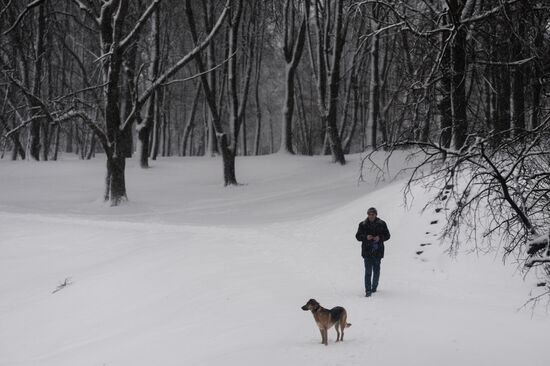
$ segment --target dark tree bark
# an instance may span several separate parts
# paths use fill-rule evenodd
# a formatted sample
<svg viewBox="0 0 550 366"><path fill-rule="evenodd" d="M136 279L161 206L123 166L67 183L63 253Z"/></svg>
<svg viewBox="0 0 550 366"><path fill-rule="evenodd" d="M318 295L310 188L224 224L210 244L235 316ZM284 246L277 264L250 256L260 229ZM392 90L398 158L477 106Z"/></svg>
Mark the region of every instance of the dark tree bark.
<svg viewBox="0 0 550 366"><path fill-rule="evenodd" d="M137 151L141 169L142 168L149 168L149 163L148 161L150 153L149 149L151 132L153 125L154 113L155 115L156 91L149 98L147 103L145 117L142 122L136 124L137 138ZM151 27L150 35L151 51L151 59L149 69L149 87L152 81L158 77L160 60L160 6L155 10L150 19Z"/></svg>
<svg viewBox="0 0 550 366"><path fill-rule="evenodd" d="M195 95L194 96L190 114L183 134L182 151L182 155L186 157L187 148L191 134L194 129L195 125L195 119L199 98L201 91L201 87L200 82L196 87ZM192 155L190 151L189 155Z"/></svg>
<svg viewBox="0 0 550 366"><path fill-rule="evenodd" d="M218 146L222 155L224 175L224 186L238 184L235 174L235 157L237 149L240 126L242 118L246 105L252 69L253 51L253 43L249 41L249 65L247 66L242 95L242 99L239 103L237 92L236 60L232 57L229 57L228 64L228 89L229 93L230 129L230 135L232 138L232 144L228 139L228 134L224 131L221 123L219 110L209 82L205 74L205 68L200 55L195 58L199 70L204 93L212 115L213 115L214 126L218 140ZM228 35L228 55L233 56L237 53L237 46L238 32L241 21L243 10L243 4L242 0L236 0L236 4L232 7ZM190 27L192 37L196 44L198 38L193 13L191 6L187 3L186 12ZM254 29L249 27L249 30Z"/></svg>
<svg viewBox="0 0 550 366"><path fill-rule="evenodd" d="M450 92L453 120L453 144L456 149L460 149L465 144L468 131L467 114L466 85L466 28L461 23L462 14L464 7L464 3L459 0L448 0L450 20L455 26L455 33L451 40L451 61L452 71L451 88Z"/></svg>
<svg viewBox="0 0 550 366"><path fill-rule="evenodd" d="M443 147L449 148L451 144L452 134L452 121L453 119L451 101L451 83L452 85L451 77L452 73L451 68L450 49L449 45L445 42L445 36L442 34L441 49L442 47L441 67L441 78L440 83L441 97L438 105L440 113L440 142Z"/></svg>
<svg viewBox="0 0 550 366"><path fill-rule="evenodd" d="M58 124L55 128L54 148L54 151L52 159L53 160L55 161L58 160L58 156L60 145L60 136L61 126L59 125Z"/></svg>
<svg viewBox="0 0 550 366"><path fill-rule="evenodd" d="M206 74L206 68L203 62L200 54L195 58L200 75L201 83L210 112L211 118L208 125L208 134L207 141L208 148L212 156L215 150L212 147L213 142L212 135L216 140L217 131L221 131L221 125L220 118L216 101L215 88L215 82L211 84L212 74L208 77ZM190 2L186 2L186 14L191 29L191 33L193 37L193 42L198 43L198 37L193 13ZM212 45L210 45L207 52L213 51ZM211 4L210 9L214 9ZM213 58L213 55L209 56Z"/></svg>
<svg viewBox="0 0 550 366"><path fill-rule="evenodd" d="M544 52L544 32L546 23L543 16L539 17L533 16L534 30L534 38L532 47L530 47L532 57L534 57L534 61L531 67L532 78L531 79L531 89L532 109L530 121L530 128L534 129L539 126L542 109L541 103L542 92L543 74L544 76L543 67L548 63L542 56ZM548 19L550 15L545 18Z"/></svg>
<svg viewBox="0 0 550 366"><path fill-rule="evenodd" d="M256 48L258 51L256 56L255 71L255 77L254 94L256 113L256 127L254 137L254 147L253 154L257 156L260 152L261 135L262 121L262 107L260 103L260 95L259 91L260 85L262 60L263 52L264 47L263 47L265 36L264 8L260 6L259 15L260 21L263 26L261 28L261 34L258 38Z"/></svg>
<svg viewBox="0 0 550 366"><path fill-rule="evenodd" d="M369 93L368 116L368 120L371 127L370 141L370 145L373 149L377 149L379 115L380 105L380 96L379 65L379 37L375 33L371 39L370 60L370 74ZM373 30L376 32L376 28Z"/></svg>
<svg viewBox="0 0 550 366"><path fill-rule="evenodd" d="M43 72L43 57L45 48L44 44L45 22L45 5L42 3L36 7L37 17L37 25L34 68L33 73L33 82L32 93L36 96L40 97L41 91ZM30 150L30 156L35 160L40 160L40 149L41 145L40 140L40 132L42 123L42 119L36 119L31 123L29 140ZM36 104L29 100L29 104L34 108L38 108Z"/></svg>
<svg viewBox="0 0 550 366"><path fill-rule="evenodd" d="M310 47L311 62L317 79L318 99L318 106L323 125L326 129L326 138L330 148L333 162L337 162L343 165L345 164L345 158L337 126L337 110L339 94L340 70L340 64L348 26L348 15L344 20L343 13L343 0L335 0L333 9L331 0L326 0L324 4L324 17L320 11L317 3L314 7L314 22L317 39L316 45L317 47L317 63L313 57L313 53ZM331 19L328 15L334 9L334 28L331 26ZM332 44L329 35L331 28L333 35ZM324 31L321 31L322 23L324 22ZM313 42L309 39L310 46Z"/></svg>
<svg viewBox="0 0 550 366"><path fill-rule="evenodd" d="M17 156L20 156L21 160L25 160L26 156L25 150L19 139L19 132L17 131L10 134L9 137L12 141L13 147L11 156L11 160L17 160ZM3 115L1 113L0 116L0 122L5 130L7 131L11 130Z"/></svg>
<svg viewBox="0 0 550 366"><path fill-rule="evenodd" d="M302 2L301 19L297 34L295 36L296 30L295 19L297 10L294 4L294 1L286 0L284 4L283 16L284 18L284 28L283 53L286 64L285 71L285 95L283 103L283 117L281 127L281 144L279 152L294 154L292 135L292 121L295 103L294 84L296 69L301 58L304 48L306 27L309 19L310 0L305 0Z"/></svg>

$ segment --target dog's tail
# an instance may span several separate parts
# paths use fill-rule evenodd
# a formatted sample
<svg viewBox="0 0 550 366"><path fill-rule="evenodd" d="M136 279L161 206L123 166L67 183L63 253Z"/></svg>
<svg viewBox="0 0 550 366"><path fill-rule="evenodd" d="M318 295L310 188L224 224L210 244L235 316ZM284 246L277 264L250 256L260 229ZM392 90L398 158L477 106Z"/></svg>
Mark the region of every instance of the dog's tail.
<svg viewBox="0 0 550 366"><path fill-rule="evenodd" d="M353 324L350 323L346 323L345 329L346 328L352 327L350 326Z"/></svg>

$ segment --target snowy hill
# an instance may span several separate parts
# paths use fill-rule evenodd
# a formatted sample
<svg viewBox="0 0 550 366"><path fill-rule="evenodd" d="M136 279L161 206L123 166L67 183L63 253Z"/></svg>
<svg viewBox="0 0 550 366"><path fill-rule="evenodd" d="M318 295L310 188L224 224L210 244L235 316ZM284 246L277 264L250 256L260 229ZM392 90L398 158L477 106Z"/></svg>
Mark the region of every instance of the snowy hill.
<svg viewBox="0 0 550 366"><path fill-rule="evenodd" d="M402 181L376 183L373 174L367 174L367 182L358 186L359 156L352 156L344 168L328 162L326 157L269 156L240 158L237 162L237 177L245 186L222 188L220 160L205 158L167 159L156 162L151 170L141 170L133 160L127 165L129 204L116 208L105 207L98 199L102 192L104 161L18 162L0 161L0 228L0 365L46 366L103 365L440 365L546 365L549 357L545 354L550 318L541 311L518 310L528 298L533 283L523 280L513 265L503 266L499 256L464 255L449 259L437 236L444 214L432 212L420 213L429 196L418 189L410 210L402 208ZM392 233L382 265L380 291L370 298L363 297L363 266L355 231L369 206L376 206ZM352 326L346 331L345 342L336 344L334 328L329 331L329 347L321 346L319 333L310 314L299 309L312 296L326 307L345 306ZM394 171L403 164L403 157L395 157Z"/></svg>

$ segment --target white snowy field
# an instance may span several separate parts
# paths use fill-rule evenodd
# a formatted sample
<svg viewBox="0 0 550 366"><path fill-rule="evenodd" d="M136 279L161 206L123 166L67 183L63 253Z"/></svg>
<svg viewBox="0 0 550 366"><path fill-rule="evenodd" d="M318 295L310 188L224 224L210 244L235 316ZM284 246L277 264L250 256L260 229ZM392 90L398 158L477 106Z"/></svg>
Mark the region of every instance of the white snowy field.
<svg viewBox="0 0 550 366"><path fill-rule="evenodd" d="M100 199L103 188L104 160L100 157L92 161L26 162L0 161L0 366L217 365L458 365L549 365L548 338L550 319L544 308L520 309L534 289L534 278L523 279L513 264L503 266L499 255L460 255L452 260L444 252L445 246L436 235L444 218L442 213L420 212L430 195L417 189L411 209L402 206L402 181L375 183L375 177L368 173L366 182L358 186L359 156L348 156L349 162L344 168L330 163L327 157L274 156L237 158L237 179L246 185L226 188L221 185L221 161L209 158L173 158L152 162L153 168L142 171L132 159L127 166L128 204L118 208L105 207ZM363 263L355 233L369 206L376 206L391 232L382 269L379 292L368 298L363 297ZM329 330L329 346L320 345L320 335L310 314L299 309L311 297L326 307L345 306L352 326L346 330L344 343L335 343L335 330ZM392 170L403 164L397 156ZM54 292L67 278L68 285Z"/></svg>

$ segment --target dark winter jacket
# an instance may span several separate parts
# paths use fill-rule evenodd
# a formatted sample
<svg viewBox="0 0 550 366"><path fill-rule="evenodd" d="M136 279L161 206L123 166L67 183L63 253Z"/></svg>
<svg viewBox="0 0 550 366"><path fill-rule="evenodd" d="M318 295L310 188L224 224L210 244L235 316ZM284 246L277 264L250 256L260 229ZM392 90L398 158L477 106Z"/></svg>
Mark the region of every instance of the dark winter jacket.
<svg viewBox="0 0 550 366"><path fill-rule="evenodd" d="M383 220L377 218L372 222L367 219L359 223L358 230L356 234L356 239L362 242L362 249L361 254L363 258L384 258L384 242L390 239L390 234L386 224ZM378 243L373 240L367 240L367 235L378 236L380 239Z"/></svg>

